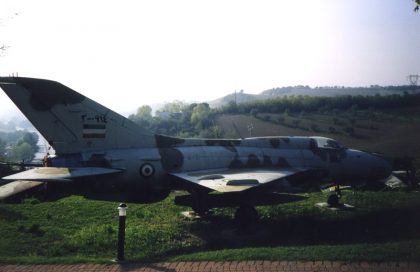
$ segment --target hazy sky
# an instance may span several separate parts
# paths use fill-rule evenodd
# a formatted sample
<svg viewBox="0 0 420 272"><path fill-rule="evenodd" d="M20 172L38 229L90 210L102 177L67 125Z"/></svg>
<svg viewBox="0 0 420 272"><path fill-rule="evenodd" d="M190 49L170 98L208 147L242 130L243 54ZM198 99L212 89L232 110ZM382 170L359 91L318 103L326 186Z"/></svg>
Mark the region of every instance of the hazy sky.
<svg viewBox="0 0 420 272"><path fill-rule="evenodd" d="M18 72L19 76L38 77L56 80L119 112L133 110L142 105L176 100L191 101L212 100L235 90L256 93L269 88L302 84L313 86L338 85L355 86L407 84L407 74L420 74L420 13L413 13L415 3L411 0L331 0L235 1L223 0L201 1L197 0L103 1L88 1L0 0L0 46L4 44L10 47L4 56L0 57L0 76ZM4 112L9 102L1 92L0 105Z"/></svg>

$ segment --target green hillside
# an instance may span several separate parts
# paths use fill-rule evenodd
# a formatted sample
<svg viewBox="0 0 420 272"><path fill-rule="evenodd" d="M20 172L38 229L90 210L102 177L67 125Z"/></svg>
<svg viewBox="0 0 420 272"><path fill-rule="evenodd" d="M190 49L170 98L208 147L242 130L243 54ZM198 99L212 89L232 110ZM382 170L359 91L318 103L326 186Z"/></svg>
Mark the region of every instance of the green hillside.
<svg viewBox="0 0 420 272"><path fill-rule="evenodd" d="M339 141L343 144L348 147L375 152L379 152L391 157L420 157L420 144L418 140L420 136L420 127L419 110L413 108L408 109L404 112L377 112L375 118L371 118L367 117L368 112L360 112L359 115L352 116L345 112L339 112L335 114L308 113L303 115L299 114L282 114L260 113L255 116L245 115L228 115L226 114L219 116L216 123L221 128L225 135L233 137L238 137L283 136L323 136L333 138ZM250 133L248 127L251 123L253 127L251 134ZM232 124L235 124L240 134L237 133Z"/></svg>

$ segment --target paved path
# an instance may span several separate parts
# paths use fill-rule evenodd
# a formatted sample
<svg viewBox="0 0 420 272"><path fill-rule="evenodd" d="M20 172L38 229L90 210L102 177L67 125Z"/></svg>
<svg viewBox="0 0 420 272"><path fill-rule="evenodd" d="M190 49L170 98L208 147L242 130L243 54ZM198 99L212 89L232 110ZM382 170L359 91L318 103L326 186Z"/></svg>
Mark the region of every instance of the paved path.
<svg viewBox="0 0 420 272"><path fill-rule="evenodd" d="M408 272L420 271L420 262L388 262L384 263L366 262L359 262L351 263L326 261L306 262L284 261L275 262L267 261L233 261L231 262L187 262L165 263L156 263L146 264L138 263L116 264L87 264L65 265L0 265L0 272L27 272L31 271L42 272L64 271L97 272L141 272L194 272L198 271L209 272L230 271L228 272L243 271L251 272L256 271L291 271L296 272L300 271L304 272L339 271L376 272L374 271L387 272L401 271Z"/></svg>

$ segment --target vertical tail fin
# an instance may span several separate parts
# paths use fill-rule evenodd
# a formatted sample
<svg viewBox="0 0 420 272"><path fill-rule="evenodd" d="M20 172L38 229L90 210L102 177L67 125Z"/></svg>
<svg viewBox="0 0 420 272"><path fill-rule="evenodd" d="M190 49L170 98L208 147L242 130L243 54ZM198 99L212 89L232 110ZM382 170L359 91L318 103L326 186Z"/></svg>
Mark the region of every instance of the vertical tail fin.
<svg viewBox="0 0 420 272"><path fill-rule="evenodd" d="M121 148L151 147L155 146L155 138L153 134L136 125L135 123L92 100L57 82L41 79L10 77L0 78L0 86L28 119L54 148L58 154L67 153L74 153L82 151Z"/></svg>

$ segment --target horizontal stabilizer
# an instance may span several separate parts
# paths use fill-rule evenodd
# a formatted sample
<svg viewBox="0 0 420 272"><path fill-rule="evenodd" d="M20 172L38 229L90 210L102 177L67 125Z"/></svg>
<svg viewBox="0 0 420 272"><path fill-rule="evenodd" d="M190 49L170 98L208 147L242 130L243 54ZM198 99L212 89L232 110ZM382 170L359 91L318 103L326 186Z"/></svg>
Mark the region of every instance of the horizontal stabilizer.
<svg viewBox="0 0 420 272"><path fill-rule="evenodd" d="M67 168L65 167L39 167L41 168L36 168L8 176L2 178L5 180L18 180L39 181L43 181L47 182L56 181L61 182L70 181L77 178L87 177L110 174L122 172L122 170L116 169L93 167Z"/></svg>
<svg viewBox="0 0 420 272"><path fill-rule="evenodd" d="M0 186L0 200L6 199L7 198L11 196L30 189L41 185L45 183L44 182L36 181L20 180L16 180L18 181L11 182L7 184Z"/></svg>

